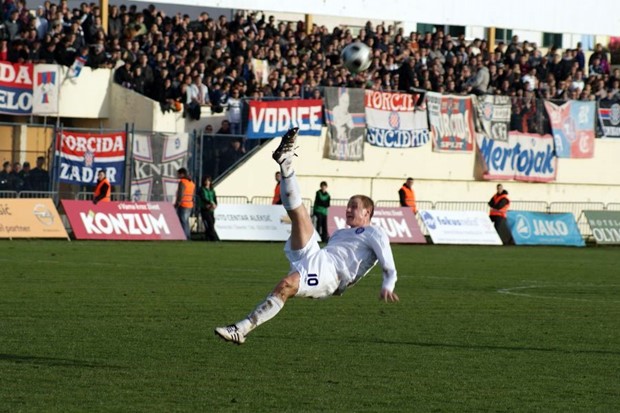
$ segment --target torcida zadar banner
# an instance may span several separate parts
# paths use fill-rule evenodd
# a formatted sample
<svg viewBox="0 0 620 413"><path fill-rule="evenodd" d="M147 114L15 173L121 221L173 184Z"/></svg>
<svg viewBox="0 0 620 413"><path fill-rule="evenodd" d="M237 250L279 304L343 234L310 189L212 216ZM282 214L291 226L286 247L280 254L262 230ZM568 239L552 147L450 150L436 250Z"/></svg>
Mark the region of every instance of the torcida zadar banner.
<svg viewBox="0 0 620 413"><path fill-rule="evenodd" d="M74 233L76 239L119 240L185 240L186 238L172 204L167 202L101 202L96 205L89 201L62 200L62 203Z"/></svg>
<svg viewBox="0 0 620 413"><path fill-rule="evenodd" d="M60 217L51 199L2 199L0 202L0 239L5 238L69 238Z"/></svg>

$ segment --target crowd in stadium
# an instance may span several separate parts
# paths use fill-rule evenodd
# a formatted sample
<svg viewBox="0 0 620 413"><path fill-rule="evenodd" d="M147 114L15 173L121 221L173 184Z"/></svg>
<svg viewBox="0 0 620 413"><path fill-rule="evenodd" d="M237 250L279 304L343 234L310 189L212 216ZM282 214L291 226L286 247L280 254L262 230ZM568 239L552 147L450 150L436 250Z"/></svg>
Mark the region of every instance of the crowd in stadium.
<svg viewBox="0 0 620 413"><path fill-rule="evenodd" d="M238 12L232 22L222 15L216 17L204 12L197 16L180 15L168 16L152 5L140 11L137 6L111 5L107 32L102 26L101 11L95 3L81 3L78 8L70 8L66 0L56 4L48 1L34 10L28 10L25 0L6 0L2 3L3 23L1 29L0 60L14 62L55 63L70 66L80 55L91 68L115 68L115 82L161 102L163 110L185 110L192 118L197 115L192 108L209 106L213 112L219 112L245 97L318 97L322 86L349 86L375 88L389 91L419 89L450 93L498 94L564 100L620 99L620 69L611 70L607 55L599 44L587 61L580 44L574 49L560 50L553 46L544 55L535 44L514 37L509 44L500 43L491 52L485 39L466 41L463 35L455 38L440 31L433 33L404 33L402 28L367 23L355 37L348 28L337 27L332 30L314 25L308 35L304 22L281 22L263 13ZM373 48L373 61L369 70L354 77L341 66L340 50L357 37ZM251 69L252 58L267 60L270 70L267 84L259 84Z"/></svg>

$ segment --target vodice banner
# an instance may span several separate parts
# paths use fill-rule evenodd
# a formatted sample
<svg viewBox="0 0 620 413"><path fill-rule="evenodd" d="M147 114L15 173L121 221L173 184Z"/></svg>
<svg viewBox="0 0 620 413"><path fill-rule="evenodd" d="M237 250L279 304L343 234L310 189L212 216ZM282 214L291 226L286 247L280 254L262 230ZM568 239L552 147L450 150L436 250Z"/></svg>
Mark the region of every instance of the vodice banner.
<svg viewBox="0 0 620 413"><path fill-rule="evenodd" d="M486 95L475 98L477 113L477 120L476 124L478 132L485 134L488 137L495 140L508 141L508 134L511 115L511 104L510 97L506 96Z"/></svg>
<svg viewBox="0 0 620 413"><path fill-rule="evenodd" d="M363 150L366 122L364 103L364 89L358 89L340 88L328 87L324 89L325 103L325 111L326 123L328 126L328 158L334 160L357 161L363 160Z"/></svg>
<svg viewBox="0 0 620 413"><path fill-rule="evenodd" d="M555 149L556 155L560 158L592 158L594 153L595 125L595 117L596 103L590 101L586 102L580 101L569 101L562 105L557 105L546 100L544 103L549 116L555 145Z"/></svg>
<svg viewBox="0 0 620 413"><path fill-rule="evenodd" d="M58 114L58 105L60 86L60 71L58 65L48 64L36 64L34 68L33 104L32 113L37 115Z"/></svg>
<svg viewBox="0 0 620 413"><path fill-rule="evenodd" d="M69 238L60 217L51 199L0 199L0 239L5 238Z"/></svg>
<svg viewBox="0 0 620 413"><path fill-rule="evenodd" d="M392 243L426 243L426 239L422 233L415 216L410 208L406 208L394 207L390 208L386 207L375 208L372 220L373 225L379 226L385 230ZM346 228L346 207L342 206L333 206L328 209L328 233L333 234L336 230Z"/></svg>
<svg viewBox="0 0 620 413"><path fill-rule="evenodd" d="M553 138L549 135L526 134L518 132L509 132L509 141L505 142L491 139L481 134L477 135L478 156L477 158L483 170L483 180L513 180L529 182L550 182L556 180L557 166L557 160L554 150Z"/></svg>
<svg viewBox="0 0 620 413"><path fill-rule="evenodd" d="M573 214L569 213L550 214L534 212L518 211L508 211L507 222L516 245L555 245L578 246L584 246L585 244L577 226Z"/></svg>
<svg viewBox="0 0 620 413"><path fill-rule="evenodd" d="M382 92L371 90L365 90L365 110L367 125L367 142L374 146L393 148L404 148L419 147L425 145L430 139L426 112L425 107L421 107L417 102L422 98L417 94L412 94L388 92Z"/></svg>
<svg viewBox="0 0 620 413"><path fill-rule="evenodd" d="M176 213L172 204L165 202L101 202L96 205L89 201L61 200L76 239L117 240L187 240Z"/></svg>
<svg viewBox="0 0 620 413"><path fill-rule="evenodd" d="M285 134L290 128L298 127L300 136L307 135L320 136L323 124L322 105L322 100L318 99L300 100L270 101L249 101L249 118L247 130L247 138L251 139L266 138L278 138Z"/></svg>
<svg viewBox="0 0 620 413"><path fill-rule="evenodd" d="M433 142L433 150L437 152L460 152L473 150L475 131L473 117L473 106L471 96L466 96L442 95L438 93L429 92L427 95L427 106L432 134Z"/></svg>
<svg viewBox="0 0 620 413"><path fill-rule="evenodd" d="M32 114L33 86L33 64L14 64L6 62L0 62L0 113L15 115Z"/></svg>
<svg viewBox="0 0 620 413"><path fill-rule="evenodd" d="M134 134L132 160L131 197L132 201L145 201L152 200L173 202L178 186L177 170L183 167L187 168L190 156L189 134L168 135L160 133L150 135Z"/></svg>
<svg viewBox="0 0 620 413"><path fill-rule="evenodd" d="M480 211L453 211L431 210L419 211L423 221L429 232L434 244L467 244L490 245L502 245L502 242L487 214Z"/></svg>
<svg viewBox="0 0 620 413"><path fill-rule="evenodd" d="M597 244L620 244L620 211L584 211L584 212Z"/></svg>
<svg viewBox="0 0 620 413"><path fill-rule="evenodd" d="M620 103L612 102L605 100L601 100L599 103L598 113L603 133L603 137L608 138L620 138Z"/></svg>
<svg viewBox="0 0 620 413"><path fill-rule="evenodd" d="M291 222L283 206L279 205L225 204L221 204L215 211L215 218L216 222L215 227L219 237L222 240L242 240L265 241L284 241L289 238L291 230Z"/></svg>
<svg viewBox="0 0 620 413"><path fill-rule="evenodd" d="M112 185L122 185L124 181L124 175L126 151L126 132L112 132L100 134L95 134L71 131L58 133L56 141L56 160L58 167L58 179L62 182L73 184L81 184L94 185L97 181L97 174L99 170L105 171L106 176Z"/></svg>

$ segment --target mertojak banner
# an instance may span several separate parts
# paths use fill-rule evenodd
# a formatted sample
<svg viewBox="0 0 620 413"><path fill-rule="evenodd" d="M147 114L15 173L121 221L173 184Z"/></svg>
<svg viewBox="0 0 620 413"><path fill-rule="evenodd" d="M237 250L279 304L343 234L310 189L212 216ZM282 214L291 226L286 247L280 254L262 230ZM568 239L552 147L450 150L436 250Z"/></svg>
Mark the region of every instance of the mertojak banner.
<svg viewBox="0 0 620 413"><path fill-rule="evenodd" d="M597 244L611 244L620 245L620 211L583 211L587 219Z"/></svg>
<svg viewBox="0 0 620 413"><path fill-rule="evenodd" d="M166 201L173 202L178 186L177 170L183 167L187 168L190 157L190 143L188 134L171 134L155 133L150 135L134 134L132 155L131 200L136 201Z"/></svg>
<svg viewBox="0 0 620 413"><path fill-rule="evenodd" d="M103 170L112 185L122 185L124 181L124 174L126 154L126 132L113 132L96 134L79 132L65 131L58 133L56 141L56 156L58 176L59 181L72 184L96 185L98 171Z"/></svg>
<svg viewBox="0 0 620 413"><path fill-rule="evenodd" d="M363 160L363 150L366 122L364 102L364 90L360 89L340 88L328 87L324 89L325 99L325 111L326 123L328 126L328 151L327 158L334 160L357 161Z"/></svg>
<svg viewBox="0 0 620 413"><path fill-rule="evenodd" d="M592 158L594 153L595 131L595 119L596 103L591 101L571 101L567 102L562 105L557 105L546 100L544 103L549 116L555 145L555 149L556 155L560 158Z"/></svg>
<svg viewBox="0 0 620 413"><path fill-rule="evenodd" d="M6 62L0 62L0 113L14 115L24 115L32 113L33 99L33 64L14 64Z"/></svg>
<svg viewBox="0 0 620 413"><path fill-rule="evenodd" d="M553 138L549 135L526 134L514 131L509 133L509 140L505 142L492 139L480 134L477 135L478 161L483 171L482 177L486 180L514 180L528 182L550 182L556 180L557 168L557 160L554 150Z"/></svg>
<svg viewBox="0 0 620 413"><path fill-rule="evenodd" d="M282 137L291 127L298 127L300 136L307 135L316 136L320 136L323 124L322 100L318 99L310 99L306 100L296 99L297 100L273 101L255 101L253 100L249 102L249 118L247 130L247 138L252 139Z"/></svg>
<svg viewBox="0 0 620 413"><path fill-rule="evenodd" d="M438 93L430 92L427 95L427 106L432 134L433 142L433 150L437 152L468 152L473 150L475 135L472 98L468 96L442 95Z"/></svg>
<svg viewBox="0 0 620 413"><path fill-rule="evenodd" d="M89 201L62 200L62 204L69 220L76 239L114 240L187 240L172 204L167 202L100 202L96 205Z"/></svg>
<svg viewBox="0 0 620 413"><path fill-rule="evenodd" d="M599 105L598 114L602 129L604 138L620 138L620 104L616 102L612 102L604 100L600 100Z"/></svg>
<svg viewBox="0 0 620 413"><path fill-rule="evenodd" d="M392 148L406 148L419 147L424 145L430 140L426 108L417 104L421 97L417 94L400 93L365 90L365 110L367 125L367 136L366 141L373 146Z"/></svg>
<svg viewBox="0 0 620 413"><path fill-rule="evenodd" d="M507 222L516 245L555 245L576 246L581 247L586 245L579 231L573 214L567 213L549 214L545 213L521 211L508 211Z"/></svg>
<svg viewBox="0 0 620 413"><path fill-rule="evenodd" d="M502 141L507 141L511 114L511 104L510 97L506 96L490 95L486 95L475 98L477 113L477 120L476 124L478 132L485 134L489 138Z"/></svg>
<svg viewBox="0 0 620 413"><path fill-rule="evenodd" d="M416 218L410 208L390 207L379 207L375 209L371 224L382 227L392 243L426 243L426 239L422 233ZM346 206L333 206L328 209L328 232L331 234L339 229L346 228Z"/></svg>

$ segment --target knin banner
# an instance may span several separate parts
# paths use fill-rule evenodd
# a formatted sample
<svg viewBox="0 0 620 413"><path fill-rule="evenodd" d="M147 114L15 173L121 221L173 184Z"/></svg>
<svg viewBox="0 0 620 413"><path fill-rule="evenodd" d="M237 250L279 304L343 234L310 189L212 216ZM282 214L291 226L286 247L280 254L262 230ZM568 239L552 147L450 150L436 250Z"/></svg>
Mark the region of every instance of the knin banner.
<svg viewBox="0 0 620 413"><path fill-rule="evenodd" d="M63 132L58 133L56 141L56 157L58 178L60 182L84 185L96 185L98 171L103 170L112 185L122 185L124 181L124 175L126 152L126 132L113 132L100 134L76 132Z"/></svg>
<svg viewBox="0 0 620 413"><path fill-rule="evenodd" d="M253 100L249 102L249 118L247 130L247 139L272 138L281 137L290 129L294 127L298 127L300 136L307 135L316 136L320 136L323 124L322 105L322 100L318 99L309 99L305 100L265 101L255 101Z"/></svg>
<svg viewBox="0 0 620 413"><path fill-rule="evenodd" d="M612 102L605 100L600 100L599 105L598 114L604 138L620 138L620 103Z"/></svg>
<svg viewBox="0 0 620 413"><path fill-rule="evenodd" d="M594 153L595 131L595 120L596 102L569 101L560 106L545 100L544 103L549 116L555 145L555 151L558 158L592 158Z"/></svg>
<svg viewBox="0 0 620 413"><path fill-rule="evenodd" d="M472 98L469 96L442 95L438 93L429 92L427 95L427 107L433 140L433 150L436 152L468 152L473 150L475 134L473 115L473 109Z"/></svg>
<svg viewBox="0 0 620 413"><path fill-rule="evenodd" d="M89 201L61 200L76 239L111 240L187 240L172 204L165 202L101 202L96 205Z"/></svg>
<svg viewBox="0 0 620 413"><path fill-rule="evenodd" d="M486 95L475 98L477 112L476 123L477 131L484 134L488 137L495 140L508 141L508 134L511 115L511 104L510 97L506 96Z"/></svg>
<svg viewBox="0 0 620 413"><path fill-rule="evenodd" d="M508 141L504 142L488 138L481 134L477 134L477 144L478 148L477 161L482 170L482 178L486 180L512 180L528 182L550 182L556 180L557 168L557 159L554 152L553 138L549 135L526 134L518 132L510 132Z"/></svg>
<svg viewBox="0 0 620 413"><path fill-rule="evenodd" d="M325 99L325 112L326 122L328 126L328 151L327 158L332 160L359 161L364 159L363 154L363 150L366 122L364 102L364 90L360 89L340 88L328 87L324 89Z"/></svg>
<svg viewBox="0 0 620 413"><path fill-rule="evenodd" d="M425 107L418 106L418 101L422 98L417 94L411 94L365 90L365 110L367 126L367 142L374 146L393 148L407 148L424 146L430 139L426 112Z"/></svg>

